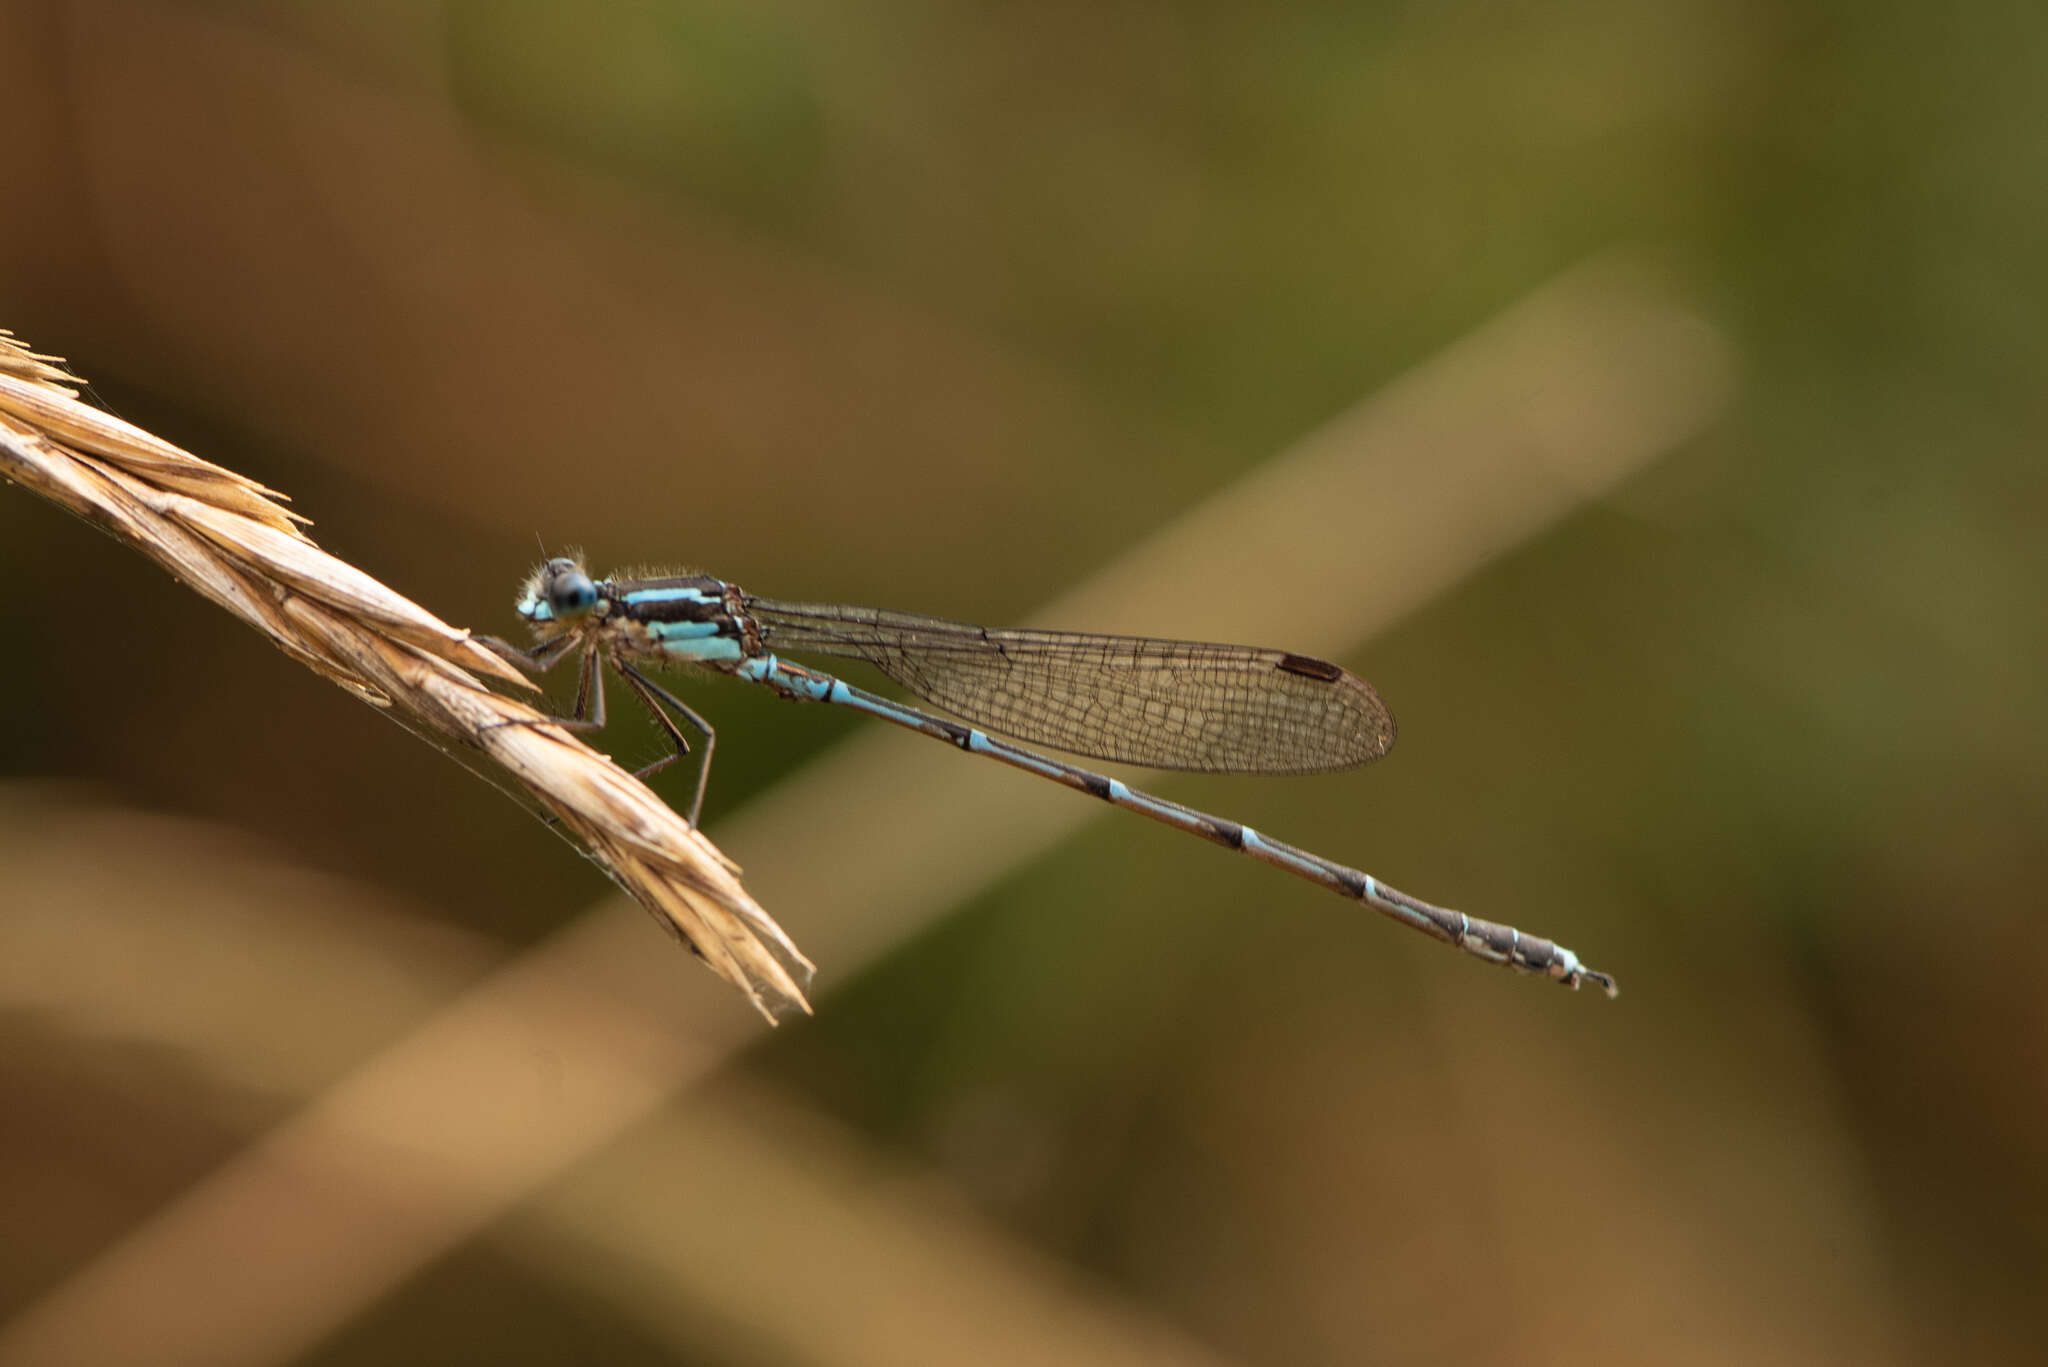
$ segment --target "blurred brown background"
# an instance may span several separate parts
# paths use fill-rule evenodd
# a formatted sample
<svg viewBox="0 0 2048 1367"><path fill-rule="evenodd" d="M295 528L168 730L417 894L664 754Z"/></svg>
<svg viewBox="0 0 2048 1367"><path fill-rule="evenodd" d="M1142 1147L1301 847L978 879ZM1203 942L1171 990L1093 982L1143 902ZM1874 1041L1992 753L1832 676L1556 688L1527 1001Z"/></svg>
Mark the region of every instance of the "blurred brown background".
<svg viewBox="0 0 2048 1367"><path fill-rule="evenodd" d="M768 594L882 603L1002 624L1093 601L1114 629L1179 635L1227 580L1350 622L1269 643L1344 658L1392 701L1403 740L1375 771L1299 780L1163 779L1163 789L1465 909L1558 937L1623 982L1615 1004L1487 970L1279 874L1006 772L722 681L683 684L723 737L705 823L820 966L817 1019L771 1033L506 801L88 529L23 495L0 495L0 1127L0 1361L786 1363L2035 1361L2048 1323L2048 1025L2040 943L2048 825L2048 403L2048 13L1986 2L1931 17L1858 5L813 5L706 0L31 3L0 2L0 326L67 358L114 412L291 494L321 542L455 622L502 633L539 538L605 566L688 561ZM1037 850L962 835L924 902L888 882L931 866L889 805L957 780L961 812L1089 822ZM1299 508L1298 556L1258 541L1235 501L1304 450L1354 451L1355 501ZM1607 471L1540 512L1518 491L1534 445L1613 448ZM1645 351L1581 306L1588 279L1682 325L1695 350ZM1128 546L1194 544L1149 597L1112 593ZM1315 549L1384 547L1386 572L1331 583ZM1471 428L1457 453L1394 419L1417 406ZM659 753L637 720L606 741L623 760ZM1607 402L1543 376L1565 354Z"/></svg>

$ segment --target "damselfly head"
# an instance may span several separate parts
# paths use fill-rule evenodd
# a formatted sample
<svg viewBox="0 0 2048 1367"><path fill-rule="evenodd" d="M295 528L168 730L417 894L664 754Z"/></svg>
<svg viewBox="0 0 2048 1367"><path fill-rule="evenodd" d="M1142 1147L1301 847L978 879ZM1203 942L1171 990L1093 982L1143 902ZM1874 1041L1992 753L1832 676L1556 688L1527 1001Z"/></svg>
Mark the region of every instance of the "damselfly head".
<svg viewBox="0 0 2048 1367"><path fill-rule="evenodd" d="M538 569L523 588L517 607L519 614L531 624L571 623L590 611L600 599L597 588L581 565L574 559L563 557L549 560Z"/></svg>

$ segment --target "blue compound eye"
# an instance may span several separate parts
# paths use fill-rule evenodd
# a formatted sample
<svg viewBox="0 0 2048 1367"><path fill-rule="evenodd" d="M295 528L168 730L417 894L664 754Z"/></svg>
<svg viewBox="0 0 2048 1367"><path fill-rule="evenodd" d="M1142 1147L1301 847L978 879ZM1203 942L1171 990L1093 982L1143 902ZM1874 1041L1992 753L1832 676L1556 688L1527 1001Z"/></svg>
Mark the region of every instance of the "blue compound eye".
<svg viewBox="0 0 2048 1367"><path fill-rule="evenodd" d="M552 614L557 620L589 611L597 601L598 593L590 578L579 569L571 566L555 573L548 590L548 603Z"/></svg>

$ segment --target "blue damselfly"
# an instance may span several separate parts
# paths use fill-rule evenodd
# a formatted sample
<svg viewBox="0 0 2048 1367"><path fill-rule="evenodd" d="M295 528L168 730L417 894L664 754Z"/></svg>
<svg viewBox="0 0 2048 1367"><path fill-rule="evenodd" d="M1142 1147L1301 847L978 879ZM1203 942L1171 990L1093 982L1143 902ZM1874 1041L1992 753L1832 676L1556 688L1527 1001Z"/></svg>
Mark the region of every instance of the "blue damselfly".
<svg viewBox="0 0 2048 1367"><path fill-rule="evenodd" d="M688 817L698 820L716 738L712 726L637 666L702 666L769 687L785 698L846 706L1062 784L1286 870L1480 958L1549 977L1574 988L1589 979L1614 996L1615 982L1554 942L1413 898L1367 875L1227 820L1134 789L1119 781L1009 743L990 732L1099 759L1165 769L1247 773L1309 773L1361 765L1386 753L1396 737L1392 716L1370 684L1333 663L1285 651L1173 640L1032 630L1003 630L876 608L766 600L707 574L595 580L572 558L555 558L540 566L523 589L517 608L539 638L531 650L506 652L538 672L581 654L573 726L595 730L605 724L603 665L609 665L655 717L675 749L641 771L643 777L689 751L678 717L704 736L704 752ZM782 651L866 661L916 696L973 724L932 715L781 658Z"/></svg>

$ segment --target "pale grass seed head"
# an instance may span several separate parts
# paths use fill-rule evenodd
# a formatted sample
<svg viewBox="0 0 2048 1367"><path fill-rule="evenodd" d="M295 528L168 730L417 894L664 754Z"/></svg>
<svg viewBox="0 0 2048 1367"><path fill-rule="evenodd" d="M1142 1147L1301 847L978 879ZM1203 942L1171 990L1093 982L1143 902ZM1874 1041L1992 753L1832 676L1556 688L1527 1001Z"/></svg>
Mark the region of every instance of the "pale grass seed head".
<svg viewBox="0 0 2048 1367"><path fill-rule="evenodd" d="M0 330L0 476L55 503L162 564L179 581L246 621L288 654L465 762L481 755L538 801L606 872L768 1017L809 1008L804 994L813 966L742 887L736 866L644 785L526 703L491 691L484 679L531 690L523 675L460 629L319 547L301 529L306 520L282 506L285 496L80 401L67 372Z"/></svg>

